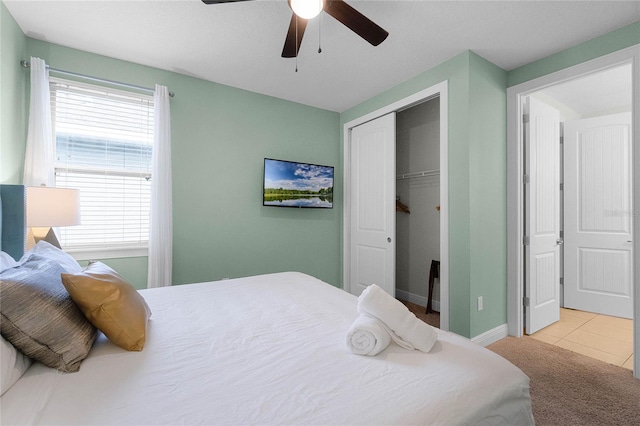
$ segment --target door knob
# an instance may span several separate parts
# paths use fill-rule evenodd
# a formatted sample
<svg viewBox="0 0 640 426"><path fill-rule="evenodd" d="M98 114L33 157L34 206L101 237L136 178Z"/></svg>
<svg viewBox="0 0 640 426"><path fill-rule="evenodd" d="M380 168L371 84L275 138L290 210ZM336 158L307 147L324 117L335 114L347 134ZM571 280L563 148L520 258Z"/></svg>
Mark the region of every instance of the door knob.
<svg viewBox="0 0 640 426"><path fill-rule="evenodd" d="M558 238L556 241L557 246L558 245L562 245L564 241L563 240L562 238Z"/></svg>
<svg viewBox="0 0 640 426"><path fill-rule="evenodd" d="M390 243L392 240L389 236L387 239L387 243L388 241Z"/></svg>

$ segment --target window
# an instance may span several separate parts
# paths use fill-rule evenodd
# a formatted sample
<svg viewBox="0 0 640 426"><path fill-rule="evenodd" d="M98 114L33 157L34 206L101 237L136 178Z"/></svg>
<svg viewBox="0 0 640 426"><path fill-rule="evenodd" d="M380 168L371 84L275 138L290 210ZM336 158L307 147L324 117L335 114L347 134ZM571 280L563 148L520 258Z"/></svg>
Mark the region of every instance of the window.
<svg viewBox="0 0 640 426"><path fill-rule="evenodd" d="M152 164L151 159L154 133L153 97L141 94L59 79L51 78L52 123L55 137L55 170L57 187L80 189L81 225L59 229L60 242L64 249L73 252L116 251L118 257L126 256L126 249L133 249L132 255L145 254L148 243Z"/></svg>

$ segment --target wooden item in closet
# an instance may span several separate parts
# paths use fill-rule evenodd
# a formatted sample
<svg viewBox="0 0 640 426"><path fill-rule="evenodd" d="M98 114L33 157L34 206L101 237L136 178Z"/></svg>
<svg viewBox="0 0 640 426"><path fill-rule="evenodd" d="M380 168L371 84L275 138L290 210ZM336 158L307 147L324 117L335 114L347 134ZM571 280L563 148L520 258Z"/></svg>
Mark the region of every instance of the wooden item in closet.
<svg viewBox="0 0 640 426"><path fill-rule="evenodd" d="M399 211L404 212L408 214L410 214L409 208L404 204L398 200L396 200L396 211Z"/></svg>
<svg viewBox="0 0 640 426"><path fill-rule="evenodd" d="M431 312L436 312L432 308L432 304L434 284L434 279L439 277L440 261L436 260L432 260L430 268L428 287L428 300L425 312L427 314Z"/></svg>

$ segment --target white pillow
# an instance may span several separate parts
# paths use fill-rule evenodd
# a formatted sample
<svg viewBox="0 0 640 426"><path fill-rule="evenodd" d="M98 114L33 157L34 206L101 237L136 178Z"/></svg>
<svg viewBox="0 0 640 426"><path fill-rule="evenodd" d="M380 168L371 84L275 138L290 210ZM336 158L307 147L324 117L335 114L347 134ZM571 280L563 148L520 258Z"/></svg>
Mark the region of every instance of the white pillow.
<svg viewBox="0 0 640 426"><path fill-rule="evenodd" d="M10 343L0 336L1 341L0 346L0 385L1 391L0 395L4 394L11 386L19 380L21 376L25 373L32 363L32 360L19 351Z"/></svg>
<svg viewBox="0 0 640 426"><path fill-rule="evenodd" d="M5 252L0 252L0 273L8 269L10 269L16 267L20 265L20 263L14 260L12 256Z"/></svg>
<svg viewBox="0 0 640 426"><path fill-rule="evenodd" d="M23 255L19 262L21 264L27 261L32 254L35 254L39 256L53 261L59 264L64 269L66 273L75 274L81 272L83 269L77 261L69 254L45 241L41 240L32 248Z"/></svg>

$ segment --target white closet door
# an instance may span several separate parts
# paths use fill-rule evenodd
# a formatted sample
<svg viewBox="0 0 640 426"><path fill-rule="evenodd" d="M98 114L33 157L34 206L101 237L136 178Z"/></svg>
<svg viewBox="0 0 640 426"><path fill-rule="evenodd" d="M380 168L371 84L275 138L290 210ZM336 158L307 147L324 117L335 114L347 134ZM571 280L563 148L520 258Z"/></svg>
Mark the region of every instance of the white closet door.
<svg viewBox="0 0 640 426"><path fill-rule="evenodd" d="M353 128L350 139L351 201L351 264L350 292L358 296L369 285L376 284L395 297L395 112Z"/></svg>
<svg viewBox="0 0 640 426"><path fill-rule="evenodd" d="M564 303L565 307L633 319L632 235L633 211L632 200L632 175L631 113L625 113L572 121L565 123L564 156L565 182L565 256Z"/></svg>
<svg viewBox="0 0 640 426"><path fill-rule="evenodd" d="M529 123L525 126L526 158L525 170L529 177L529 183L525 185L527 213L525 220L525 233L529 238L529 244L525 248L525 287L528 306L525 302L526 333L531 334L559 320L560 310L560 273L561 269L560 234L560 156L559 111L529 96L527 100L526 110L529 116Z"/></svg>

